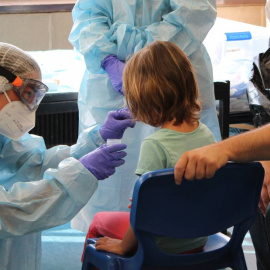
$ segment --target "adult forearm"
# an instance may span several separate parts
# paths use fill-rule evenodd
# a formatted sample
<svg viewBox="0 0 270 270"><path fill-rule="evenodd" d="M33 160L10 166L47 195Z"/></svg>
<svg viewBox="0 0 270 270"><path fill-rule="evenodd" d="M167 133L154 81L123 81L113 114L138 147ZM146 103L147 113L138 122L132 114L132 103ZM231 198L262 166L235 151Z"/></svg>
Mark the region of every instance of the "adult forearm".
<svg viewBox="0 0 270 270"><path fill-rule="evenodd" d="M267 125L260 128L244 133L226 140L222 142L218 143L221 151L223 151L228 156L228 160L238 162L246 162L260 160L270 160L270 125Z"/></svg>
<svg viewBox="0 0 270 270"><path fill-rule="evenodd" d="M28 182L19 181L12 186L7 192L4 187L0 186L0 239L5 238L22 235L51 228L65 223L71 220L87 202L95 191L98 185L97 180L80 162L72 158L68 158L61 162L57 169L48 169L44 175L43 180Z"/></svg>
<svg viewBox="0 0 270 270"><path fill-rule="evenodd" d="M270 124L261 128L232 137L223 141L189 151L183 154L175 166L175 180L177 184L181 184L183 175L186 179L190 180L206 178L211 178L219 168L227 164L228 161L241 162L245 162L261 160L270 160Z"/></svg>

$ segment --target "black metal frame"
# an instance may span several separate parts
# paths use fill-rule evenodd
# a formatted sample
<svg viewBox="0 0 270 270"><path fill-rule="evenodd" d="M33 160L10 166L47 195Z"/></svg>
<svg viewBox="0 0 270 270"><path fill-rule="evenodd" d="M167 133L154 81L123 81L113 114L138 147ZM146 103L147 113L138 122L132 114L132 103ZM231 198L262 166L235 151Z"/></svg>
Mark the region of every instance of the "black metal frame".
<svg viewBox="0 0 270 270"><path fill-rule="evenodd" d="M48 148L61 144L64 145L71 145L76 143L78 135L78 124L79 118L77 101L78 97L78 93L74 92L70 92L62 93L56 92L58 93L47 93L43 99L37 110L36 117L36 124L30 133L42 136L44 140L47 147Z"/></svg>
<svg viewBox="0 0 270 270"><path fill-rule="evenodd" d="M214 82L214 87L215 99L219 101L218 112L218 117L222 139L228 138L229 136L229 124L230 104L230 81L223 81L221 82Z"/></svg>
<svg viewBox="0 0 270 270"><path fill-rule="evenodd" d="M37 116L40 115L54 114L61 113L78 112L78 106L77 102L78 98L78 92L62 92L64 93L58 92L52 93L48 92L43 99L37 110Z"/></svg>

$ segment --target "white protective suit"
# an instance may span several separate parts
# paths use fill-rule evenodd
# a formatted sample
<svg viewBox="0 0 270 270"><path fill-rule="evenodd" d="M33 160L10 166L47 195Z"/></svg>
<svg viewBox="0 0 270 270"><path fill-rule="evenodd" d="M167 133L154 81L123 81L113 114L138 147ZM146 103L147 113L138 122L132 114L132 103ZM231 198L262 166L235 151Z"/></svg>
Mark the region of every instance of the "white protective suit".
<svg viewBox="0 0 270 270"><path fill-rule="evenodd" d="M108 0L77 0L73 10L73 16L74 24L69 39L74 46L84 57L87 68L82 81L78 101L80 117L80 131L86 127L103 123L108 112L125 106L125 99L114 90L109 78L101 66L101 62L107 55L114 54L124 62L127 56L138 51L146 45L156 40L174 41L183 50L190 60L194 68L198 81L203 110L201 121L208 126L214 134L216 141L220 140L220 131L216 113L211 62L207 52L202 42L213 25L216 18L216 0ZM130 129L124 134L122 142L127 144L127 155L126 162L107 182L98 182L99 188L89 202L72 221L72 227L87 232L93 216L98 211L127 211L136 178L135 174L141 141L147 136L153 133L156 129L141 123L137 123L134 129Z"/></svg>
<svg viewBox="0 0 270 270"><path fill-rule="evenodd" d="M81 133L77 144L72 146L57 146L46 150L43 138L38 136L27 134L18 141L13 141L0 134L0 270L39 270L41 267L41 231L56 226L63 224L71 220L78 211L85 205L97 188L97 179L76 159L98 147L102 140L96 128L93 127Z"/></svg>

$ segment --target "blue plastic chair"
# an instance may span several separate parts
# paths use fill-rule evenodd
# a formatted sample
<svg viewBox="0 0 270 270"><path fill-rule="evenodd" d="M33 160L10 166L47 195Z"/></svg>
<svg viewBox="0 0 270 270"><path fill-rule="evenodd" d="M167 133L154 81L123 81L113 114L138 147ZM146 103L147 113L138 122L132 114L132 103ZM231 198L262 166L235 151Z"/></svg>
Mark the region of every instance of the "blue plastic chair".
<svg viewBox="0 0 270 270"><path fill-rule="evenodd" d="M233 269L247 269L242 246L243 239L249 228L255 220L258 207L259 198L264 176L264 171L260 163L255 162L246 164L229 163L224 167L217 171L213 178L194 181L183 180L182 184L177 186L174 181L173 168L149 172L141 176L137 181L134 189L131 213L131 225L139 243L137 253L130 257L117 255L110 253L95 250L95 240L89 238L85 253L82 269L86 270L98 268L103 270L112 269L136 270L141 269L177 269L208 270L229 267ZM203 251L195 254L165 254L157 248L154 238L155 234L178 238L193 238L205 236L210 237ZM231 238L219 233L233 226L234 228Z"/></svg>

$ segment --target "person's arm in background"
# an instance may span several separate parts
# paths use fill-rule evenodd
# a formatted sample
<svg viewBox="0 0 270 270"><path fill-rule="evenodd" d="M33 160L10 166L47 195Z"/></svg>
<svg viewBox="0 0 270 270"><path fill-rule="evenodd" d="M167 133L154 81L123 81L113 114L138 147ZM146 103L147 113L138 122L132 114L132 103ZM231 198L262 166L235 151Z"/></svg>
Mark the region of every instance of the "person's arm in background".
<svg viewBox="0 0 270 270"><path fill-rule="evenodd" d="M110 9L111 5L110 1L99 1L95 0L91 1L85 0L79 0L75 5L72 11L72 15L74 23L69 37L70 42L84 57L87 68L89 70L93 73L99 73L100 68L101 64L101 60L105 57L110 54L117 54L117 44L111 40L111 36L113 35L113 31L110 31L111 27L113 24L113 15Z"/></svg>
<svg viewBox="0 0 270 270"><path fill-rule="evenodd" d="M270 132L270 124L263 127L238 135L217 143L190 151L183 154L175 166L175 180L177 184L181 184L183 175L187 180L201 179L205 177L210 178L214 175L217 170L223 166L229 161L241 162L245 162L262 160L266 160L270 159L270 142L269 138Z"/></svg>

